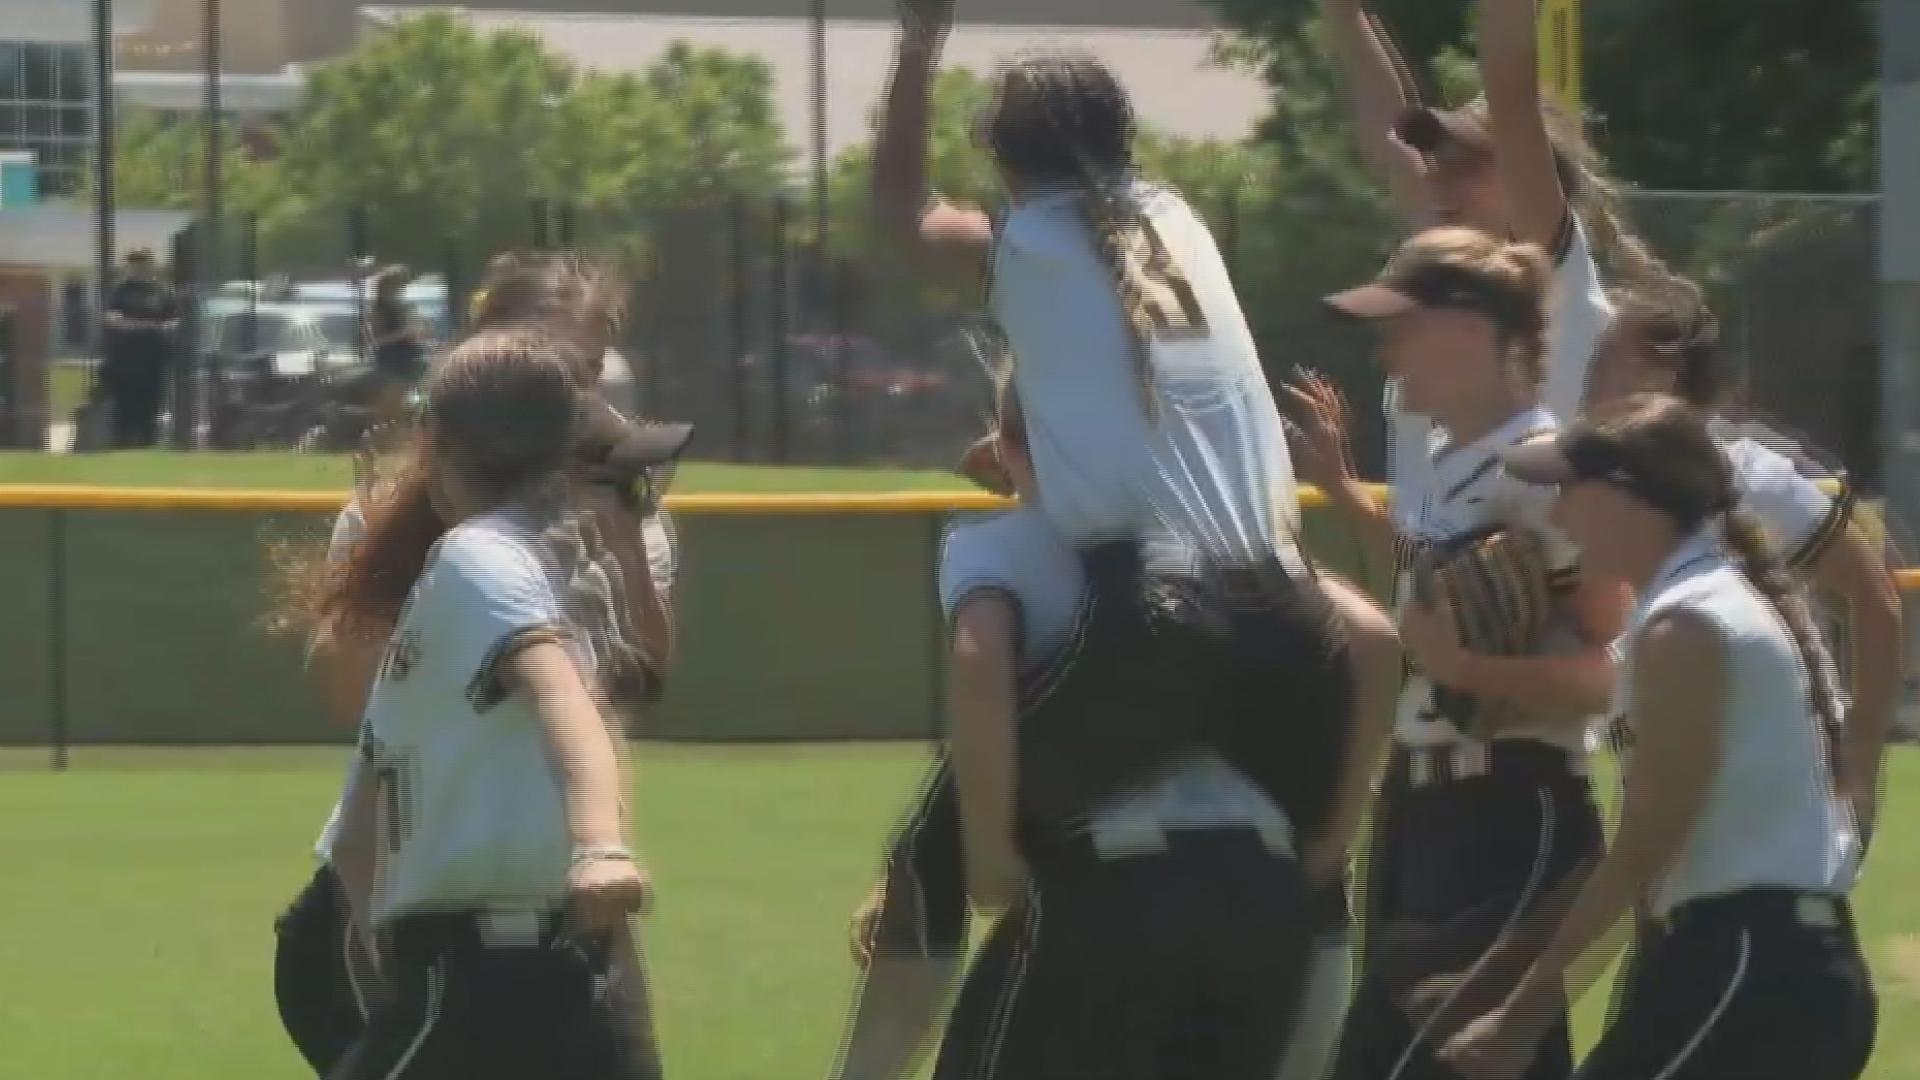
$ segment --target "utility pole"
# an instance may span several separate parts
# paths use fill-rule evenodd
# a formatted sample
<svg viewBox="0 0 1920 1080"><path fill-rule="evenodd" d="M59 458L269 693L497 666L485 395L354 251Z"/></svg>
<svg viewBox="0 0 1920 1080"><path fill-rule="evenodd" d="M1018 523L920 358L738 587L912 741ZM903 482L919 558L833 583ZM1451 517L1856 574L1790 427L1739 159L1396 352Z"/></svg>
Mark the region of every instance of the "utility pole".
<svg viewBox="0 0 1920 1080"><path fill-rule="evenodd" d="M95 253L94 354L104 359L106 343L105 320L115 267L115 101L113 87L112 0L93 0L93 77ZM90 385L98 379L97 365L89 374Z"/></svg>
<svg viewBox="0 0 1920 1080"><path fill-rule="evenodd" d="M1920 0L1880 0L1882 81L1880 108L1880 142L1881 414L1880 418L1884 492L1891 520L1908 528L1920 527Z"/></svg>

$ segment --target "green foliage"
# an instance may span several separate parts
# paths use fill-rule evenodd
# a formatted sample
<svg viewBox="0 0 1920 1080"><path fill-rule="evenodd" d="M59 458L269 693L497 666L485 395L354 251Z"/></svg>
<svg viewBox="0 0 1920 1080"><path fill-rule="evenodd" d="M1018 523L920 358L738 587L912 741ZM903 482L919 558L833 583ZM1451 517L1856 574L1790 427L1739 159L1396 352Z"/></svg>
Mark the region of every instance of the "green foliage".
<svg viewBox="0 0 1920 1080"><path fill-rule="evenodd" d="M1874 0L1842 0L1821 4L1788 0L1588 0L1583 12L1587 107L1599 122L1600 142L1617 173L1641 188L1795 191L1871 190L1871 119L1875 92ZM1371 0L1436 101L1461 101L1459 58L1471 56L1473 0ZM1260 0L1211 0L1231 26L1259 40L1268 51L1307 32L1316 5Z"/></svg>
<svg viewBox="0 0 1920 1080"><path fill-rule="evenodd" d="M338 267L348 253L347 218L351 207L365 207L370 239L378 257L432 267L459 253L472 269L482 254L529 242L531 200L542 197L574 205L582 239L608 251L638 255L656 214L711 203L726 193L766 194L781 186L789 155L773 103L772 76L764 62L680 43L642 74L578 73L526 32L477 33L449 14L433 13L407 19L311 74L302 104L277 133L275 157L256 161L235 141L224 163L227 210L259 214L264 266L300 270ZM126 205L193 209L201 198L201 128L135 113L120 128L118 186Z"/></svg>
<svg viewBox="0 0 1920 1080"><path fill-rule="evenodd" d="M205 196L206 136L204 126L170 117L150 110L131 109L121 111L115 141L116 196L120 205L132 209L195 210ZM243 211L257 207L271 185L262 166L251 157L231 130L222 130L221 151L222 194L227 203ZM81 196L91 198L94 173L87 169Z"/></svg>

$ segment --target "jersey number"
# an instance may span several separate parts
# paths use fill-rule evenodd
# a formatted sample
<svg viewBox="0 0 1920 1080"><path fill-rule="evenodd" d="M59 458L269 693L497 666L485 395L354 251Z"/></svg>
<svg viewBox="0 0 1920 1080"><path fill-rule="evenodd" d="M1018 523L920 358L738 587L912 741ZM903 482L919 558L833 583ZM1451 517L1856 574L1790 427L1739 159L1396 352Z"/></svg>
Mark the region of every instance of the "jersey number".
<svg viewBox="0 0 1920 1080"><path fill-rule="evenodd" d="M379 830L384 850L390 855L397 852L410 836L412 829L412 769L409 762L388 759L374 762L372 773L377 803Z"/></svg>
<svg viewBox="0 0 1920 1080"><path fill-rule="evenodd" d="M1150 222L1143 220L1122 232L1125 246L1126 288L1134 313L1145 318L1156 337L1205 335L1207 323L1189 279L1175 263L1158 231Z"/></svg>

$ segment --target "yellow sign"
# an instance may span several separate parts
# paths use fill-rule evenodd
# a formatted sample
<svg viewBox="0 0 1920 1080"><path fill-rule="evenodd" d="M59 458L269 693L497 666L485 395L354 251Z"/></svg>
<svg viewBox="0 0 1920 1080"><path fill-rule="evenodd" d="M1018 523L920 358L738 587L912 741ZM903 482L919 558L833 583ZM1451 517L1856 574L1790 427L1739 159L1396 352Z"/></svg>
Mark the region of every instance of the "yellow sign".
<svg viewBox="0 0 1920 1080"><path fill-rule="evenodd" d="M1583 112L1580 9L1580 0L1539 0L1538 17L1538 53L1542 86L1572 117L1580 117Z"/></svg>

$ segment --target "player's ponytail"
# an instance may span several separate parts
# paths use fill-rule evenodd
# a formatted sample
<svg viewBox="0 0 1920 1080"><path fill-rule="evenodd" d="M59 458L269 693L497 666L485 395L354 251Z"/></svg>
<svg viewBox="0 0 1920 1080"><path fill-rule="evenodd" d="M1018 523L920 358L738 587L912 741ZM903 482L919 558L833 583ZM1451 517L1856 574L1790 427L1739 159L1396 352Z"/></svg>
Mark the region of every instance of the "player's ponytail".
<svg viewBox="0 0 1920 1080"><path fill-rule="evenodd" d="M1145 292L1130 262L1128 237L1141 228L1141 213L1131 194L1122 189L1128 181L1089 176L1080 203L1096 247L1115 284L1129 339L1131 361L1143 410L1150 422L1158 419L1159 405L1154 383L1151 347L1156 323Z"/></svg>
<svg viewBox="0 0 1920 1080"><path fill-rule="evenodd" d="M1017 189L1032 190L1057 185L1073 190L1095 248L1114 282L1130 344L1131 358L1145 413L1151 421L1159 415L1149 348L1161 318L1145 284L1141 259L1158 257L1151 251L1144 256L1134 250L1136 238L1150 231L1136 194L1133 149L1136 126L1132 104L1114 75L1090 54L1061 52L1032 55L1009 65L1002 75L987 127L990 149L1003 172ZM1189 313L1195 307L1188 298L1181 306Z"/></svg>
<svg viewBox="0 0 1920 1080"><path fill-rule="evenodd" d="M1739 560L1744 574L1775 610L1792 638L1809 682L1810 705L1821 727L1829 771L1837 788L1846 785L1843 727L1824 654L1805 599L1775 554L1761 527L1745 512L1737 508L1726 512L1722 528L1726 544Z"/></svg>
<svg viewBox="0 0 1920 1080"><path fill-rule="evenodd" d="M276 543L268 554L274 569L274 605L267 626L276 633L305 636L323 630L338 638L381 640L391 633L408 596L435 545L448 528L432 504L429 478L415 457L402 465L390 481L361 488L356 497L365 525L358 538L339 560L330 559L325 543Z"/></svg>
<svg viewBox="0 0 1920 1080"><path fill-rule="evenodd" d="M1732 466L1698 413L1682 401L1665 395L1641 394L1626 399L1585 424L1591 435L1608 444L1657 497L1657 508L1671 519L1680 535L1691 535L1717 521L1726 547L1738 560L1745 576L1776 612L1792 640L1808 681L1810 708L1820 728L1828 769L1837 785L1843 783L1844 757L1840 752L1842 727L1829 669L1807 605L1797 583L1780 562L1761 528L1742 510Z"/></svg>

